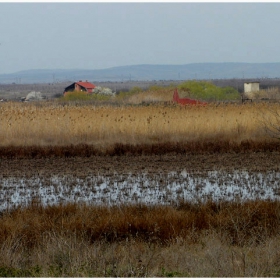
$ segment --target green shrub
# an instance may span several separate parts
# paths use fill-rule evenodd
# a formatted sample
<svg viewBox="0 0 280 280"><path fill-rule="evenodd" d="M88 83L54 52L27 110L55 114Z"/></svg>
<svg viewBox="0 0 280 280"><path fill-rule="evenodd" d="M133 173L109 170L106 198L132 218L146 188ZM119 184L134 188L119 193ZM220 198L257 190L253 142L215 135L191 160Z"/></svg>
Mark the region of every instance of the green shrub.
<svg viewBox="0 0 280 280"><path fill-rule="evenodd" d="M129 93L133 94L138 93L143 91L140 87L134 86L136 87L131 88L129 92Z"/></svg>
<svg viewBox="0 0 280 280"><path fill-rule="evenodd" d="M108 100L112 98L112 96L101 94L93 94L91 95L90 96L90 100L103 101L104 101Z"/></svg>
<svg viewBox="0 0 280 280"><path fill-rule="evenodd" d="M213 84L209 82L203 81L188 81L183 83L178 86L179 91L186 96L197 99L210 100L236 100L240 98L240 96L237 90L231 87L218 87Z"/></svg>
<svg viewBox="0 0 280 280"><path fill-rule="evenodd" d="M61 97L61 100L64 101L83 101L94 100L101 101L108 100L112 97L100 94L88 94L87 92L81 91L74 91L66 94L65 96Z"/></svg>
<svg viewBox="0 0 280 280"><path fill-rule="evenodd" d="M161 90L164 88L157 85L153 85L149 87L148 90L151 91L156 91Z"/></svg>
<svg viewBox="0 0 280 280"><path fill-rule="evenodd" d="M117 94L117 98L122 99L128 96L133 95L128 91L121 91Z"/></svg>
<svg viewBox="0 0 280 280"><path fill-rule="evenodd" d="M69 101L84 100L88 100L90 99L90 95L86 92L82 91L72 91L74 92L70 92L63 96L61 99L65 101Z"/></svg>
<svg viewBox="0 0 280 280"><path fill-rule="evenodd" d="M123 99L123 98L131 96L131 95L139 93L143 91L144 90L139 87L136 86L132 88L128 91L122 91L118 94L118 98Z"/></svg>

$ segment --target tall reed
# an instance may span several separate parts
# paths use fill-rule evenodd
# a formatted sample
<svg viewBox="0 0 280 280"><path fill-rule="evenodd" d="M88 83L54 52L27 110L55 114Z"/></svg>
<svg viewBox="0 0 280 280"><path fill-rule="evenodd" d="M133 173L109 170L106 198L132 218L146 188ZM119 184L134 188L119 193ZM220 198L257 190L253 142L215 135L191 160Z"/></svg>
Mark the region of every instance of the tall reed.
<svg viewBox="0 0 280 280"><path fill-rule="evenodd" d="M104 148L116 143L136 145L168 142L208 141L223 140L239 143L244 140L267 141L271 139L265 132L260 112L264 112L268 118L271 110L279 110L279 104L213 104L205 106L166 106L162 105L156 106L127 106L119 107L107 106L103 107L89 106L60 106L56 104L27 104L7 103L0 106L1 125L0 130L0 145L30 146L35 145L44 146L49 145L92 144L99 148Z"/></svg>

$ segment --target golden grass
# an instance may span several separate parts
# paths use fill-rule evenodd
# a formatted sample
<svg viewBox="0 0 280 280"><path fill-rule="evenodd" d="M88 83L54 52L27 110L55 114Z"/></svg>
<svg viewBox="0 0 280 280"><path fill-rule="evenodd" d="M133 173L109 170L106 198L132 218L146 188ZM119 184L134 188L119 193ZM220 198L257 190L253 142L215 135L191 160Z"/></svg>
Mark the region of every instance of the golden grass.
<svg viewBox="0 0 280 280"><path fill-rule="evenodd" d="M79 106L69 105L60 105L56 103L23 104L18 103L1 103L0 112L1 123L0 130L0 146L12 145L17 146L36 146L56 145L63 146L68 145L89 144L101 149L117 143L135 145L168 142L184 143L190 141L196 141L200 142L207 141L223 140L238 143L245 140L262 141L270 141L269 136L265 133L263 121L264 114L268 119L271 112L280 109L279 104L260 103L256 104L210 104L206 106L166 106L162 105L146 106L127 106L119 107L109 106L101 107L90 105Z"/></svg>

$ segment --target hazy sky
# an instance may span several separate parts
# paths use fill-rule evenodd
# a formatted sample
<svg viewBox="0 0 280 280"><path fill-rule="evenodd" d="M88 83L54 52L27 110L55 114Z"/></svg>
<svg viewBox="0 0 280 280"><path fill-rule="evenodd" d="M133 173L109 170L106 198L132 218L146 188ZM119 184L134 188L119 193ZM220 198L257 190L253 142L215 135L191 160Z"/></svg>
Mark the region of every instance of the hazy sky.
<svg viewBox="0 0 280 280"><path fill-rule="evenodd" d="M208 62L280 62L280 3L5 3L1 2L0 7L0 73L9 73L29 69L99 69L119 66L141 64L182 64Z"/></svg>

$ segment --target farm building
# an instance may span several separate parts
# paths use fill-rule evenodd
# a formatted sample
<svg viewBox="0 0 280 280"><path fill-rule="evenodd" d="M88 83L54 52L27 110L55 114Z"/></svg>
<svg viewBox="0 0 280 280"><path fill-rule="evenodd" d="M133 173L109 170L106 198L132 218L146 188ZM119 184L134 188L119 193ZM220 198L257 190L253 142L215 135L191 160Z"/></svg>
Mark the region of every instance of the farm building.
<svg viewBox="0 0 280 280"><path fill-rule="evenodd" d="M258 82L245 82L244 85L244 93L241 94L242 99L242 103L243 102L247 100L249 100L251 101L257 98L259 91L259 87L260 83Z"/></svg>
<svg viewBox="0 0 280 280"><path fill-rule="evenodd" d="M261 83L257 82L245 82L244 85L244 93L251 92L255 92L259 91L259 84Z"/></svg>
<svg viewBox="0 0 280 280"><path fill-rule="evenodd" d="M78 81L80 82L76 82L68 86L64 89L64 95L68 93L69 92L77 91L81 91L89 93L93 93L92 92L95 87L95 85L87 81Z"/></svg>

